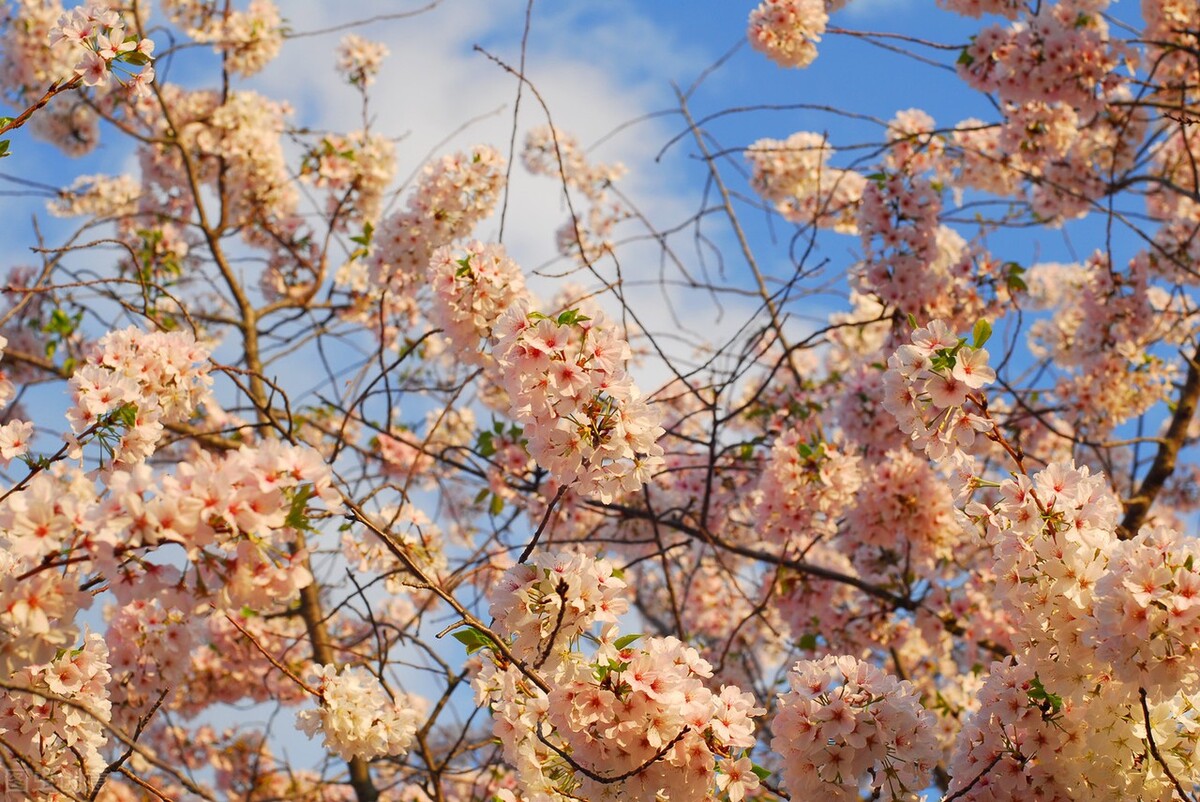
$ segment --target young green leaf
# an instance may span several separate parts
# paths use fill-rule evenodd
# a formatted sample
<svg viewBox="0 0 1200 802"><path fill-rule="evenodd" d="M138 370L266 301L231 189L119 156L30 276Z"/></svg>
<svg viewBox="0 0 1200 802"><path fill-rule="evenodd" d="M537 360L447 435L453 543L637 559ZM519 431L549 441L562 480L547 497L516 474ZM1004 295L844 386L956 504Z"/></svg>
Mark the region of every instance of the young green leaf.
<svg viewBox="0 0 1200 802"><path fill-rule="evenodd" d="M973 329L973 342L972 347L976 349L982 348L990 337L992 330L990 323L985 319L979 319L976 323Z"/></svg>

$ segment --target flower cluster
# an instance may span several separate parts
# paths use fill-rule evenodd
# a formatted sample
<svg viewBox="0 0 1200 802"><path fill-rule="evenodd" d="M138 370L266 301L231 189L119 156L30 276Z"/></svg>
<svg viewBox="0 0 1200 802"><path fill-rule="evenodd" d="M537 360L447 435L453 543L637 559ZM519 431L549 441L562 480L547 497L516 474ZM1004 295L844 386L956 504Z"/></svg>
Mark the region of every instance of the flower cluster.
<svg viewBox="0 0 1200 802"><path fill-rule="evenodd" d="M164 332L143 332L133 327L107 334L96 343L85 363L70 379L74 405L67 415L73 431L80 434L107 416L116 415L126 427L119 444L113 450L113 458L126 462L139 462L153 453L165 425L187 421L200 405L210 400L211 379L208 374L208 352L186 331Z"/></svg>
<svg viewBox="0 0 1200 802"><path fill-rule="evenodd" d="M779 709L773 723L772 749L783 758L783 778L793 798L827 797L838 800L857 800L863 783L882 800L918 800L939 755L932 715L922 707L912 685L850 656L827 656L818 661L799 661L788 676L792 690L779 696Z"/></svg>
<svg viewBox="0 0 1200 802"><path fill-rule="evenodd" d="M51 661L15 671L9 680L14 690L6 690L0 700L0 730L4 735L7 768L12 765L36 768L37 774L26 775L26 789L43 791L26 797L50 800L88 795L106 762L100 751L107 741L105 727L110 718L110 704L105 687L109 680L108 648L100 634L89 634L80 648L64 650ZM53 786L44 783L46 777L53 777Z"/></svg>
<svg viewBox="0 0 1200 802"><path fill-rule="evenodd" d="M953 334L942 321L936 320L912 333L911 344L903 345L888 359L888 369L884 376L885 388L884 407L896 418L902 431L908 434L914 445L932 458L939 461L973 444L977 433L991 431L993 427L990 421L976 412L967 411L971 394L994 381L995 373L988 365L988 352L981 347L983 336L977 336L974 347Z"/></svg>
<svg viewBox="0 0 1200 802"><path fill-rule="evenodd" d="M170 198L168 216L174 219L187 214L195 200L184 190L195 180L207 186L222 187L226 201L225 221L232 228L241 227L243 237L259 245L276 242L276 237L261 232L295 216L299 195L280 141L291 107L249 91L231 91L223 95L209 91L188 91L170 83L161 89L165 102L172 110L172 119L155 118L150 139L138 152L144 183ZM180 154L180 145L189 153L187 164ZM169 137L179 145L162 144Z"/></svg>
<svg viewBox="0 0 1200 802"><path fill-rule="evenodd" d="M618 164L590 163L576 138L567 133L548 126L532 129L527 135L522 153L522 159L525 166L532 174L560 178L567 186L579 191L592 201L598 201L603 197L609 185L621 178L626 172L624 165Z"/></svg>
<svg viewBox="0 0 1200 802"><path fill-rule="evenodd" d="M0 10L0 86L4 93L20 103L30 103L38 99L48 86L73 74L80 55L71 47L46 47L52 30L58 27L64 15L64 8L59 0L13 0ZM45 111L53 110L56 104L51 104Z"/></svg>
<svg viewBox="0 0 1200 802"><path fill-rule="evenodd" d="M280 53L284 35L283 21L273 0L251 0L246 10L236 10L210 0L164 0L163 7L166 14L196 42L211 43L216 51L222 53L227 69L247 77L260 71Z"/></svg>
<svg viewBox="0 0 1200 802"><path fill-rule="evenodd" d="M611 198L609 192L610 186L624 175L626 169L620 164L594 164L589 162L582 148L573 136L549 126L544 126L529 131L521 157L527 169L533 174L552 177L562 182L564 191L569 188L580 191L590 203L585 214L567 221L556 233L559 252L565 255L577 255L590 263L612 248L612 232L617 224L631 215L623 204Z"/></svg>
<svg viewBox="0 0 1200 802"><path fill-rule="evenodd" d="M941 272L930 269L939 256L939 214L942 202L929 179L903 171L879 178L865 185L858 217L858 226L864 249L864 266L860 281L864 288L877 294L883 300L908 312L921 312L945 291L944 281L930 281L928 274Z"/></svg>
<svg viewBox="0 0 1200 802"><path fill-rule="evenodd" d="M1200 687L1200 544L1166 527L1145 528L1132 540L1116 542L1109 547L1107 571L1095 586L1094 627L1088 635L1097 645L1096 657L1110 664L1116 679L1145 688L1155 697L1170 696L1180 689L1194 690Z"/></svg>
<svg viewBox="0 0 1200 802"><path fill-rule="evenodd" d="M1034 322L1030 329L1031 348L1036 356L1051 359L1061 375L1055 394L1068 406L1069 421L1091 433L1103 433L1132 418L1143 414L1173 393L1174 367L1153 352L1154 343L1178 341L1180 325L1187 312L1165 289L1153 285L1149 257L1143 253L1131 260L1127 271L1114 271L1108 257L1099 251L1081 265L1036 264L1029 272L1030 298L1036 306L1055 310L1051 318Z"/></svg>
<svg viewBox="0 0 1200 802"><path fill-rule="evenodd" d="M430 262L428 278L432 293L430 316L433 323L441 328L450 342L455 355L473 363L480 363L490 355L488 351L481 350L481 344L490 341L496 323L509 308L530 299L521 269L507 254L503 246L473 241L463 246L444 246L435 251Z"/></svg>
<svg viewBox="0 0 1200 802"><path fill-rule="evenodd" d="M596 623L612 622L627 606L617 593L624 587L608 563L579 555L548 555L510 569L500 582L492 606L497 632L510 642L513 653L553 676L549 694L532 687L516 667L486 663L475 681L478 699L491 703L496 731L510 763L516 767L522 791L530 798L604 800L669 798L686 802L711 799L714 786L738 801L760 784L748 759L733 757L754 745L752 718L763 714L751 695L729 685L714 693L704 683L713 670L697 651L673 637L650 638L635 646L640 636L619 637L615 625L606 626L594 654L586 658L575 649Z"/></svg>
<svg viewBox="0 0 1200 802"><path fill-rule="evenodd" d="M756 529L764 541L786 547L801 548L836 532L836 522L853 500L862 482L859 457L844 453L833 444L807 439L801 429L793 428L782 434L774 443L758 484L758 503L755 508Z"/></svg>
<svg viewBox="0 0 1200 802"><path fill-rule="evenodd" d="M872 577L889 576L901 571L927 576L939 561L953 558L961 537L961 528L955 516L954 500L944 481L925 460L908 449L896 449L883 455L880 460L863 471L863 488L845 514L846 551L850 553L860 575Z"/></svg>
<svg viewBox="0 0 1200 802"><path fill-rule="evenodd" d="M415 296L423 286L432 255L436 249L468 236L479 221L491 214L505 183L503 158L492 147L478 146L470 151L449 155L426 167L417 186L408 199L407 209L389 216L363 238L371 244L366 262L351 261L339 272L338 281L371 305L379 304L383 306L381 338L386 341L397 337L402 326L415 322L420 314ZM380 310L361 303L350 314L379 327Z"/></svg>
<svg viewBox="0 0 1200 802"><path fill-rule="evenodd" d="M504 161L497 151L487 146L480 146L467 153L449 155L426 167L417 188L409 197L406 211L388 217L375 233L375 252L372 264L377 283L382 284L398 272L417 280L422 278L435 249L467 235L481 219L491 214L504 183Z"/></svg>
<svg viewBox="0 0 1200 802"><path fill-rule="evenodd" d="M350 84L363 88L372 84L380 69L383 59L387 57L390 51L384 44L368 40L356 34L349 34L340 41L337 53L337 69Z"/></svg>
<svg viewBox="0 0 1200 802"><path fill-rule="evenodd" d="M560 658L580 635L591 630L595 623L616 623L618 617L627 611L628 604L621 594L626 585L616 574L612 563L576 554L543 552L532 556L531 562L517 565L507 571L492 593L491 615L495 618L498 631L511 637L513 653L536 664Z"/></svg>
<svg viewBox="0 0 1200 802"><path fill-rule="evenodd" d="M149 95L148 85L154 79L154 69L150 62L154 44L152 40L138 37L135 33L128 36L117 12L98 2L92 2L85 6L76 8L69 14L64 14L49 35L50 45L55 46L61 42L69 44L80 58L73 70L86 86L105 86L115 77L114 64L121 63L140 67L138 72L130 75L127 86L133 96Z"/></svg>
<svg viewBox="0 0 1200 802"><path fill-rule="evenodd" d="M771 203L784 218L799 224L810 224L852 234L858 232L858 209L867 180L857 172L830 167L827 163L834 151L824 136L815 133L797 132L784 140L760 139L743 152L752 169L751 184L763 199Z"/></svg>
<svg viewBox="0 0 1200 802"><path fill-rule="evenodd" d="M413 740L422 717L420 711L414 708L412 699L404 695L390 695L376 676L362 667L344 667L340 671L331 665L313 667L306 680L314 685L321 702L318 710L302 710L296 715L297 726L311 738L318 732L322 733L324 746L347 761L356 758L368 760L383 756L399 756L406 753Z"/></svg>
<svg viewBox="0 0 1200 802"><path fill-rule="evenodd" d="M61 190L58 197L47 204L50 214L61 217L87 215L119 217L134 213L142 189L131 175L122 175L114 177L102 175L88 175L77 178L69 188Z"/></svg>
<svg viewBox="0 0 1200 802"><path fill-rule="evenodd" d="M1063 103L1085 112L1094 112L1105 97L1122 82L1118 69L1124 54L1122 48L1109 41L1107 23L1099 10L1108 4L1089 0L1063 0L1038 6L1037 13L1006 28L997 25L984 28L965 49L958 63L960 73L972 87L985 92L996 92L1002 100L1020 103L1032 100Z"/></svg>
<svg viewBox="0 0 1200 802"><path fill-rule="evenodd" d="M302 179L311 181L314 186L328 190L326 213L343 227L350 221L373 221L379 215L384 194L394 176L396 168L394 146L384 137L356 130L345 135L327 134L305 154L300 173Z"/></svg>
<svg viewBox="0 0 1200 802"><path fill-rule="evenodd" d="M817 56L816 44L824 33L828 20L827 0L764 0L750 14L747 34L751 45L780 66L802 68L808 66Z"/></svg>
<svg viewBox="0 0 1200 802"><path fill-rule="evenodd" d="M511 413L525 428L530 455L562 485L575 485L576 491L609 502L620 492L637 491L661 463L662 448L655 443L663 431L654 408L647 404L623 367L630 356L629 345L599 316L593 320L571 309L552 319L538 313L528 313L523 304L511 307L496 324L493 354L503 368L504 385L514 405Z"/></svg>
<svg viewBox="0 0 1200 802"><path fill-rule="evenodd" d="M647 639L643 647L601 647L589 662L572 663L548 697L548 719L578 762L600 777L580 773L577 795L590 800L651 799L664 794L673 800L707 800L715 783L736 800L758 787L758 777L739 761L718 758L755 746L753 718L766 712L756 706L753 696L732 686L723 686L718 694L711 691L702 682L712 674L712 667L692 648L672 637ZM606 779L634 772L626 781L613 783Z"/></svg>

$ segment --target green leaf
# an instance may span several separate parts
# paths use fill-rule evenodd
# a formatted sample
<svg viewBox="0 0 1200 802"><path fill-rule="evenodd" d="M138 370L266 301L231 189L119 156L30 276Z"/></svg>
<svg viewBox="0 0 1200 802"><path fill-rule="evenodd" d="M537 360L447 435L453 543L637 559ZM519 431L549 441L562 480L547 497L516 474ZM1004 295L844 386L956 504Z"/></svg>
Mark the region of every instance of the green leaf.
<svg viewBox="0 0 1200 802"><path fill-rule="evenodd" d="M800 638L799 643L800 648L810 651L815 650L818 645L818 636L814 633L807 633Z"/></svg>
<svg viewBox="0 0 1200 802"><path fill-rule="evenodd" d="M285 527L301 531L312 531L312 527L309 521L306 510L308 501L314 494L313 485L305 484L295 490L285 522Z"/></svg>
<svg viewBox="0 0 1200 802"><path fill-rule="evenodd" d="M1028 691L1028 695L1031 700L1037 702L1045 702L1053 712L1058 712L1061 708L1063 703L1061 696L1048 692L1044 687L1039 677L1035 675L1034 679L1030 682L1031 690Z"/></svg>
<svg viewBox="0 0 1200 802"><path fill-rule="evenodd" d="M474 500L475 505L481 504L485 500L488 495L490 491L486 486L479 491Z"/></svg>
<svg viewBox="0 0 1200 802"><path fill-rule="evenodd" d="M569 309L559 314L556 322L560 325L574 325L578 323L590 320L591 318L581 314L578 309Z"/></svg>
<svg viewBox="0 0 1200 802"><path fill-rule="evenodd" d="M624 649L642 637L642 634L629 634L620 637L614 641L614 645L619 651Z"/></svg>
<svg viewBox="0 0 1200 802"><path fill-rule="evenodd" d="M764 781L771 776L771 772L761 766L754 764L752 768L753 773L758 777L760 781Z"/></svg>
<svg viewBox="0 0 1200 802"><path fill-rule="evenodd" d="M1194 555L1189 555L1185 561L1184 565L1184 569L1189 572L1193 570L1194 560Z"/></svg>
<svg viewBox="0 0 1200 802"><path fill-rule="evenodd" d="M370 245L374 229L370 222L364 223L363 233L361 235L349 237L351 241L356 243L365 247Z"/></svg>
<svg viewBox="0 0 1200 802"><path fill-rule="evenodd" d="M504 501L499 495L493 494L489 509L489 513L493 516L497 516L503 511L504 505Z"/></svg>
<svg viewBox="0 0 1200 802"><path fill-rule="evenodd" d="M471 625L466 628L452 633L452 636L466 647L468 655L472 654L483 649L493 649L495 645L492 639L476 628Z"/></svg>
<svg viewBox="0 0 1200 802"><path fill-rule="evenodd" d="M6 140L0 140L0 159L11 155L9 150L10 144L10 140L4 139Z"/></svg>
<svg viewBox="0 0 1200 802"><path fill-rule="evenodd" d="M136 405L132 403L126 403L110 414L114 423L120 423L131 429L136 423L138 409Z"/></svg>
<svg viewBox="0 0 1200 802"><path fill-rule="evenodd" d="M907 314L907 320L911 328L915 330L915 329L920 328L914 315L911 312Z"/></svg>
<svg viewBox="0 0 1200 802"><path fill-rule="evenodd" d="M61 309L53 309L50 320L44 327L44 332L56 334L65 337L73 333L77 324L77 320L68 315Z"/></svg>
<svg viewBox="0 0 1200 802"><path fill-rule="evenodd" d="M989 322L985 319L979 319L976 323L973 329L973 348L978 349L983 347L990 337L992 332L992 328Z"/></svg>
<svg viewBox="0 0 1200 802"><path fill-rule="evenodd" d="M968 67L974 63L975 58L968 53L968 48L964 47L961 52L956 62L956 64Z"/></svg>
<svg viewBox="0 0 1200 802"><path fill-rule="evenodd" d="M479 434L477 441L477 451L485 458L489 458L497 452L494 442L494 436L492 432L484 431Z"/></svg>

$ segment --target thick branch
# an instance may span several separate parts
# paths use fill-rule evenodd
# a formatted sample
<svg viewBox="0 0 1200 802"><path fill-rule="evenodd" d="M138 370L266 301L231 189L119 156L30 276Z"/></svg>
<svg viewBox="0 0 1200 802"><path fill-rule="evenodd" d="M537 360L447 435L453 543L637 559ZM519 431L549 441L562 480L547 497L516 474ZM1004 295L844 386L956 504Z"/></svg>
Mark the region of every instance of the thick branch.
<svg viewBox="0 0 1200 802"><path fill-rule="evenodd" d="M1125 514L1118 533L1121 539L1128 539L1134 536L1145 522L1154 501L1174 472L1178 453L1185 441L1200 398L1200 365L1195 355L1188 359L1188 370L1185 382L1180 392L1170 424L1152 463L1136 493L1125 502Z"/></svg>

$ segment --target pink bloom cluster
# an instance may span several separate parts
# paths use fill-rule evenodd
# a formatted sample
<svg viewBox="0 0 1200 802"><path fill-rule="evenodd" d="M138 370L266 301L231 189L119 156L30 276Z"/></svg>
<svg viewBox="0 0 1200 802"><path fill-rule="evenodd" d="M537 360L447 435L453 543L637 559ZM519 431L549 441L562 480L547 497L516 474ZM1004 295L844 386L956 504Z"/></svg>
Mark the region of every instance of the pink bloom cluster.
<svg viewBox="0 0 1200 802"><path fill-rule="evenodd" d="M178 686L191 665L190 654L195 641L195 623L188 614L196 602L184 592L156 588L157 581L146 581L144 591L159 590L158 598L138 598L112 610L106 637L111 644L111 672L116 680L110 690L112 702L144 709L159 693Z"/></svg>
<svg viewBox="0 0 1200 802"><path fill-rule="evenodd" d="M433 323L443 330L456 356L477 364L486 361L491 352L481 349L481 344L490 342L496 323L510 307L528 301L529 297L520 266L508 257L503 245L473 241L463 246L444 246L435 251L430 262L428 275L432 296L429 315Z"/></svg>
<svg viewBox="0 0 1200 802"><path fill-rule="evenodd" d="M337 221L343 230L350 221L374 221L380 212L385 191L395 175L395 150L393 144L385 137L362 131L355 131L344 135L328 134L306 154L301 167L301 178L330 193L326 201L326 214Z"/></svg>
<svg viewBox="0 0 1200 802"><path fill-rule="evenodd" d="M193 41L212 44L214 49L223 55L226 69L247 77L260 71L279 54L283 40L283 21L273 0L251 0L245 11L230 8L225 4L207 0L163 0L163 10L173 22L183 28Z"/></svg>
<svg viewBox="0 0 1200 802"><path fill-rule="evenodd" d="M751 184L761 197L770 203L786 219L798 224L810 224L849 234L858 233L858 209L867 180L857 172L830 167L827 163L834 151L824 136L809 132L796 132L785 140L761 139L750 146L743 154L752 167Z"/></svg>
<svg viewBox="0 0 1200 802"><path fill-rule="evenodd" d="M386 323L381 335L386 340L398 333L397 323L409 324L419 318L416 295L423 284L434 250L468 236L479 221L491 214L505 182L503 157L489 146L478 146L470 151L449 155L425 167L422 177L407 203L407 209L385 218L373 233L371 252L364 272L353 262L339 274L339 282L369 299L383 304ZM354 313L365 320L379 321L380 311L363 308Z"/></svg>
<svg viewBox="0 0 1200 802"><path fill-rule="evenodd" d="M65 14L60 0L13 0L0 10L0 84L4 92L19 103L32 103L45 91L47 86L72 74L79 57L72 47L46 47L49 37Z"/></svg>
<svg viewBox="0 0 1200 802"><path fill-rule="evenodd" d="M469 152L449 155L426 167L417 188L408 199L407 210L388 217L375 233L375 250L373 266L377 283L383 285L397 272L418 280L423 276L434 250L468 234L479 221L491 214L504 183L504 161L496 150L480 145Z"/></svg>
<svg viewBox="0 0 1200 802"><path fill-rule="evenodd" d="M1089 637L1097 643L1096 657L1110 664L1116 679L1145 688L1155 697L1172 696L1177 690L1200 690L1200 543L1166 527L1146 528L1133 539L1109 545L1107 571L1096 584L1095 625Z"/></svg>
<svg viewBox="0 0 1200 802"><path fill-rule="evenodd" d="M826 656L818 661L799 661L788 675L792 690L779 696L779 710L773 721L772 749L783 758L783 778L793 799L822 797L837 800L858 800L863 787L883 800L918 800L939 757L933 716L922 707L912 685L850 656Z"/></svg>
<svg viewBox="0 0 1200 802"><path fill-rule="evenodd" d="M1094 113L1105 98L1123 82L1118 70L1124 51L1109 41L1107 25L1101 12L1108 3L1104 0L1064 0L1040 5L1036 14L1007 28L996 25L984 28L966 48L958 69L970 86L983 92L996 92L1002 100L1019 104L1029 101L1062 102L1083 112Z"/></svg>
<svg viewBox="0 0 1200 802"><path fill-rule="evenodd" d="M833 444L806 439L807 432L793 427L778 437L772 447L757 487L758 501L754 513L757 531L763 540L791 551L811 545L815 541L836 533L837 521L854 499L862 483L859 457L842 451Z"/></svg>
<svg viewBox="0 0 1200 802"><path fill-rule="evenodd" d="M33 434L33 423L16 418L11 418L0 426L0 465L7 466L11 460L25 455L28 451ZM16 387L4 371L0 370L0 410L6 408L16 395ZM0 358L8 345L8 339L0 335Z"/></svg>
<svg viewBox="0 0 1200 802"><path fill-rule="evenodd" d="M508 570L493 590L491 612L499 632L511 637L513 654L531 662L558 661L581 635L591 630L596 623L614 624L629 608L621 592L627 586L615 573L614 565L605 560L599 560L580 554L538 552L526 563L517 565Z"/></svg>
<svg viewBox="0 0 1200 802"><path fill-rule="evenodd" d="M612 234L616 225L631 215L622 203L609 197L609 188L626 173L623 164L594 164L588 161L583 149L573 136L549 126L544 126L529 131L521 157L527 169L533 174L548 176L562 182L565 192L568 188L578 190L590 202L586 214L567 221L556 233L559 252L565 255L579 255L586 262L594 261L612 248Z"/></svg>
<svg viewBox="0 0 1200 802"><path fill-rule="evenodd" d="M952 792L968 800L1001 800L1034 796L1050 800L1097 799L1168 799L1174 787L1156 759L1144 759L1151 750L1146 718L1157 750L1176 777L1193 778L1199 768L1196 653L1200 643L1195 600L1200 597L1200 575L1195 570L1197 547L1166 528L1145 528L1132 540L1120 542L1115 534L1122 507L1103 476L1057 461L1031 477L1023 474L1000 483L995 502L971 501L964 510L970 519L984 525L996 565L998 595L1007 615L1014 658L994 665L978 697L979 711L965 721L950 767Z"/></svg>
<svg viewBox="0 0 1200 802"><path fill-rule="evenodd" d="M888 146L885 159L886 166L893 171L917 174L940 168L945 149L945 139L937 133L934 119L922 109L911 108L897 112L888 124L886 134Z"/></svg>
<svg viewBox="0 0 1200 802"><path fill-rule="evenodd" d="M576 138L567 133L548 126L532 129L527 135L522 153L522 159L525 166L532 174L559 178L569 187L579 191L590 200L595 201L602 199L610 185L620 179L627 172L622 164L594 164L590 162Z"/></svg>
<svg viewBox="0 0 1200 802"><path fill-rule="evenodd" d="M142 188L131 175L110 176L100 175L85 175L76 179L69 188L61 190L58 197L46 204L50 213L61 217L87 215L117 217L128 215L135 211Z"/></svg>
<svg viewBox="0 0 1200 802"><path fill-rule="evenodd" d="M747 35L752 46L780 66L801 68L810 65L817 55L816 44L824 33L828 20L827 0L764 0L750 14Z"/></svg>
<svg viewBox="0 0 1200 802"><path fill-rule="evenodd" d="M608 563L579 555L545 554L509 570L498 586L492 607L498 633L511 641L513 654L553 675L549 695L533 687L516 667L486 663L475 681L479 701L489 701L507 760L516 767L524 799L582 798L592 800L651 799L664 795L683 801L711 799L714 784L736 801L759 786L748 760L732 757L754 745L752 717L764 714L751 695L729 685L714 693L702 682L713 670L697 651L673 637L648 639L636 647L637 635L618 639L615 624L606 627L591 658L576 652L578 642L596 623L613 622L627 607L619 593L624 587Z"/></svg>
<svg viewBox="0 0 1200 802"><path fill-rule="evenodd" d="M863 469L863 487L845 513L844 533L846 537L845 550L851 554L859 575L870 578L897 577L912 572L920 576L931 576L939 561L953 559L961 538L961 526L957 520L953 497L944 480L931 467L928 461L907 449L896 449L882 455L879 461Z"/></svg>
<svg viewBox="0 0 1200 802"><path fill-rule="evenodd" d="M589 662L571 663L548 697L548 719L577 762L601 778L579 773L577 794L588 800L650 799L663 796L682 801L710 799L714 783L736 801L759 786L758 777L746 766L724 757L755 746L753 718L766 712L756 706L753 696L732 686L723 686L718 693L711 692L702 681L712 675L712 667L692 648L673 637L649 638L642 647L602 646ZM605 780L633 771L634 775L619 783Z"/></svg>
<svg viewBox="0 0 1200 802"><path fill-rule="evenodd" d="M861 288L875 293L885 302L908 312L917 313L934 304L946 288L944 281L930 281L930 274L941 279L931 268L939 256L939 215L942 200L930 180L922 176L903 171L866 183L858 216L858 227L864 248L864 263L860 279Z"/></svg>
<svg viewBox="0 0 1200 802"><path fill-rule="evenodd" d="M119 444L113 448L114 459L128 463L141 462L154 451L165 425L187 421L201 405L211 399L211 379L208 374L208 352L186 331L164 332L145 332L132 327L107 334L96 343L86 361L70 378L74 406L67 414L74 433L78 435L99 422L106 416L124 409L133 410Z"/></svg>
<svg viewBox="0 0 1200 802"><path fill-rule="evenodd" d="M898 421L901 431L908 434L914 445L933 459L940 461L974 444L977 433L990 431L993 425L978 413L969 411L970 395L996 380L995 373L988 365L988 353L985 349L972 347L953 333L942 321L934 320L926 327L913 331L911 344L902 345L888 360L888 369L884 377L885 389L884 406Z"/></svg>
<svg viewBox="0 0 1200 802"><path fill-rule="evenodd" d="M1069 802L1077 798L1071 791L1071 782L1078 769L1069 771L1065 762L1054 758L1075 733L1067 729L1044 693L1039 693L1040 683L1032 663L1016 663L1010 658L1003 663L993 662L984 685L978 694L979 706L964 722L950 766L951 780L948 790L971 802L998 802L1015 799L1037 799L1049 802Z"/></svg>
<svg viewBox="0 0 1200 802"><path fill-rule="evenodd" d="M1178 341L1180 324L1186 315L1183 307L1164 289L1153 285L1149 258L1144 252L1130 261L1127 272L1114 271L1107 256L1098 251L1082 265L1038 264L1028 272L1031 299L1036 306L1054 310L1052 318L1036 321L1030 328L1031 349L1037 357L1050 359L1061 374L1055 393L1068 407L1066 416L1076 427L1098 436L1128 420L1143 414L1172 395L1176 369L1153 352L1155 343Z"/></svg>
<svg viewBox="0 0 1200 802"><path fill-rule="evenodd" d="M70 14L64 14L49 35L50 46L64 42L70 45L79 59L73 70L87 86L106 86L114 75L114 62L122 62L140 66L140 70L131 76L127 85L131 93L136 96L149 95L148 85L154 79L154 70L149 60L154 48L153 40L127 34L118 14L105 4L92 1L88 5L75 8Z"/></svg>
<svg viewBox="0 0 1200 802"><path fill-rule="evenodd" d="M166 196L170 218L187 217L194 201L188 188L193 179L209 187L223 186L225 222L230 229L242 227L242 237L257 245L276 244L277 237L263 232L294 218L299 195L280 141L291 109L286 103L272 101L252 91L230 91L224 96L212 91L188 91L168 83L161 90L172 111L171 126L163 117L155 117L149 137L152 141L138 150L143 182L159 191L145 194L147 202L157 195ZM168 138L175 139L189 152L190 165L184 163L178 146L160 144Z"/></svg>
<svg viewBox="0 0 1200 802"><path fill-rule="evenodd" d="M105 726L109 721L111 707L105 686L110 680L107 648L101 635L91 633L80 648L62 650L53 660L15 671L7 681L15 688L0 695L0 733L5 745L5 768L23 777L28 799L49 802L69 798L87 797L107 762L99 751L107 742ZM36 767L38 773L26 772L28 766ZM53 778L52 786L45 778Z"/></svg>
<svg viewBox="0 0 1200 802"><path fill-rule="evenodd" d="M306 680L314 686L321 700L318 710L302 710L296 715L297 726L311 738L318 732L322 734L324 747L346 760L358 758L367 760L384 756L400 756L406 753L414 738L422 717L420 711L414 708L412 699L403 694L389 694L377 677L365 668L344 666L340 671L331 665L312 667Z"/></svg>
<svg viewBox="0 0 1200 802"><path fill-rule="evenodd" d="M368 40L356 34L349 34L341 40L337 52L337 69L350 84L363 88L372 84L380 69L383 59L387 57L390 51L384 44Z"/></svg>
<svg viewBox="0 0 1200 802"><path fill-rule="evenodd" d="M561 485L575 485L575 491L609 502L620 492L636 492L662 463L662 449L656 442L662 432L657 411L645 401L624 368L631 352L627 343L599 315L592 320L571 309L552 319L537 313L528 313L523 303L511 307L496 324L493 354L502 367L504 385L513 404L512 416L525 427L529 453Z"/></svg>
<svg viewBox="0 0 1200 802"><path fill-rule="evenodd" d="M979 501L966 505L967 514L987 522L987 539L993 546L998 586L1003 592L1003 602L1013 619L1013 641L1019 649L1034 656L1040 675L1057 690L1088 682L1093 673L1077 645L1092 607L1096 583L1105 571L1105 552L1112 547L1120 506L1102 477L1072 464L1052 463L1032 478L1022 474L1001 483L998 501L989 508Z"/></svg>

